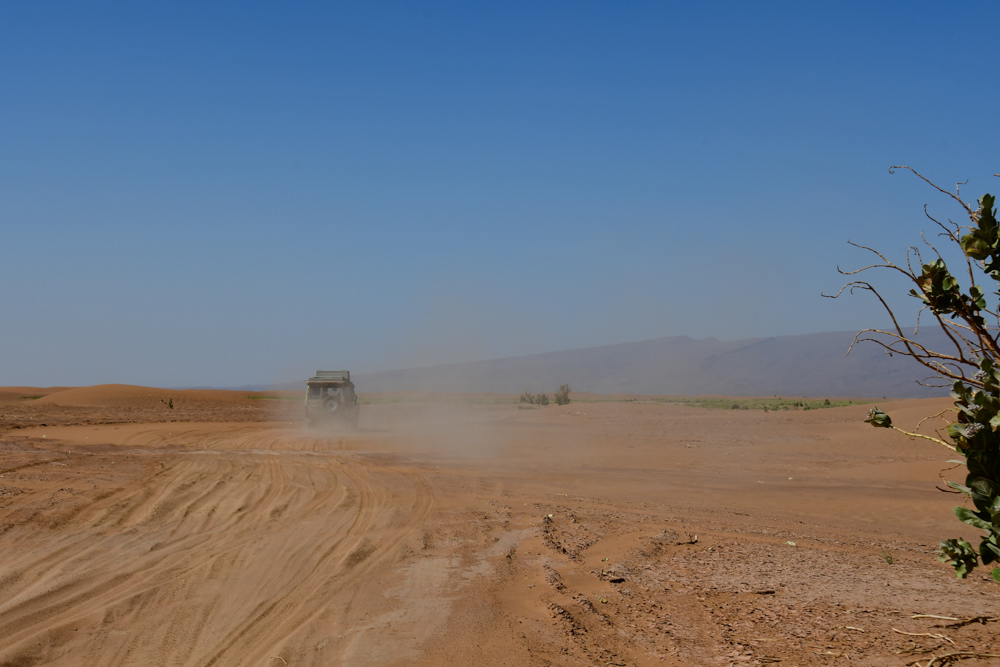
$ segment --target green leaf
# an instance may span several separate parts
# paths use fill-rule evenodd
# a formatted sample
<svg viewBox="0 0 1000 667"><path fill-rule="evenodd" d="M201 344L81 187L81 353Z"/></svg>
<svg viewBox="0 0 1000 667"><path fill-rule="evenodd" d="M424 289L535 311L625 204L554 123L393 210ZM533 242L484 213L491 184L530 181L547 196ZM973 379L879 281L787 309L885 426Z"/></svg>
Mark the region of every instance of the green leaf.
<svg viewBox="0 0 1000 667"><path fill-rule="evenodd" d="M991 247L987 242L973 234L969 234L961 238L961 244L966 253L975 260L984 260L990 255Z"/></svg>
<svg viewBox="0 0 1000 667"><path fill-rule="evenodd" d="M1000 582L1000 568L996 568L991 571L990 575L995 581Z"/></svg>
<svg viewBox="0 0 1000 667"><path fill-rule="evenodd" d="M985 224L989 225L991 222L994 227L997 224L993 207L995 203L995 197L988 193L982 196L979 200L979 212L980 219L979 223L981 228Z"/></svg>
<svg viewBox="0 0 1000 667"><path fill-rule="evenodd" d="M954 511L959 520L967 524L980 529L988 531L992 531L992 524L985 521L970 510L963 507L955 507Z"/></svg>
<svg viewBox="0 0 1000 667"><path fill-rule="evenodd" d="M980 512L985 511L993 505L993 501L997 498L996 492L990 480L981 477L975 479L969 484L970 490L970 494L977 508Z"/></svg>
<svg viewBox="0 0 1000 667"><path fill-rule="evenodd" d="M882 411L877 406L873 406L870 410L865 421L875 427L888 428L892 428L892 422L890 416Z"/></svg>
<svg viewBox="0 0 1000 667"><path fill-rule="evenodd" d="M965 435L964 430L961 429L961 424L956 422L951 424L947 428L947 433L949 437L954 441L958 442L960 439L965 440Z"/></svg>
<svg viewBox="0 0 1000 667"><path fill-rule="evenodd" d="M983 566L1000 559L1000 548L989 540L987 539L983 539L980 545L980 554Z"/></svg>
<svg viewBox="0 0 1000 667"><path fill-rule="evenodd" d="M971 491L969 487L953 482L948 481L947 484L951 487L967 495L971 495Z"/></svg>
<svg viewBox="0 0 1000 667"><path fill-rule="evenodd" d="M960 538L941 541L938 560L950 565L955 569L956 577L963 578L978 565L978 556L969 543Z"/></svg>

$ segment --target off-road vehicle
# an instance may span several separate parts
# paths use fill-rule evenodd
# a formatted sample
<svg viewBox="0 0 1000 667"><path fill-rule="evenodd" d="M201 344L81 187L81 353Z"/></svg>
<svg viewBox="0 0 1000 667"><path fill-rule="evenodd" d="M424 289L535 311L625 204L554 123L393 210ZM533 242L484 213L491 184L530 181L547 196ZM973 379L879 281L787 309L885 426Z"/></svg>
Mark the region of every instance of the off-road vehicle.
<svg viewBox="0 0 1000 667"><path fill-rule="evenodd" d="M327 371L317 370L316 375L308 380L305 402L305 411L307 420L310 426L332 425L344 425L353 429L357 427L359 411L355 386L351 381L349 371Z"/></svg>

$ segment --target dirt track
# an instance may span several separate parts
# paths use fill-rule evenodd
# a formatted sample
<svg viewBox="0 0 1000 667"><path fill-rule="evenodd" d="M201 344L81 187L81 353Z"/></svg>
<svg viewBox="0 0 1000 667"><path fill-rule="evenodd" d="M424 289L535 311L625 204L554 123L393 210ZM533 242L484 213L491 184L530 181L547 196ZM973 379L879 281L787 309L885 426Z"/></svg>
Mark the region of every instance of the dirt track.
<svg viewBox="0 0 1000 667"><path fill-rule="evenodd" d="M407 402L365 406L359 433L318 436L289 421L246 421L288 415L235 396L184 415L237 422L173 422L155 393L122 407L130 393L123 389L96 397L81 390L60 407L55 392L30 410L13 397L0 404L8 428L0 438L0 665L752 665L903 664L952 650L1000 653L998 621L940 629L943 620L910 618L918 613L959 617L1000 616L1000 590L981 575L959 582L931 554L939 538L972 534L950 516L956 499L933 489L948 452L866 427L861 407L782 413L716 410L649 403L584 403L528 409L512 405ZM887 405L904 425L943 403L922 401Z"/></svg>

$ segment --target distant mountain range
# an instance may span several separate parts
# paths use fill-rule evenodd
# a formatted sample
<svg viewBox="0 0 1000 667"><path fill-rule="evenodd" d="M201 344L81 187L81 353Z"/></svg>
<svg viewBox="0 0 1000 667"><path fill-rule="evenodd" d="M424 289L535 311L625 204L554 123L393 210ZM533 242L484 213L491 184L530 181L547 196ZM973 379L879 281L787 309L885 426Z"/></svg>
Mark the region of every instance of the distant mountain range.
<svg viewBox="0 0 1000 667"><path fill-rule="evenodd" d="M856 332L825 333L725 341L682 336L493 360L469 362L358 375L355 379L359 392L409 391L488 392L554 391L562 384L569 384L573 390L605 394L618 393L694 395L759 395L888 397L905 398L947 395L947 389L923 387L916 382L929 375L923 367L907 357L887 354L880 346L870 342L857 344L849 356L845 355ZM920 335L920 341L934 349L948 350L949 343L940 332L928 330Z"/></svg>
<svg viewBox="0 0 1000 667"><path fill-rule="evenodd" d="M870 342L858 343L849 356L845 356L856 332L823 333L723 341L712 338L697 339L681 336L484 361L467 362L354 375L358 392L414 391L519 393L526 389L532 392L553 392L562 384L569 384L574 391L608 394L721 395L763 396L772 395L814 397L918 398L948 395L948 389L923 387L917 382L928 377L928 371L907 356L889 355L879 346ZM950 343L940 331L926 328L918 339L931 349L949 351ZM245 390L300 390L306 378L301 381L277 385L239 387Z"/></svg>

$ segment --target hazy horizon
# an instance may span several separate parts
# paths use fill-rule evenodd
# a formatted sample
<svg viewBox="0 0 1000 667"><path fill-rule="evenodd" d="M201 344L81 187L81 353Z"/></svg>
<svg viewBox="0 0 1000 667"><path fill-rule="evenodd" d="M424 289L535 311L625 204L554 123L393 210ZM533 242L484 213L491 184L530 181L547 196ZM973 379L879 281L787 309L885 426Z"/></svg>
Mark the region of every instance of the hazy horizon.
<svg viewBox="0 0 1000 667"><path fill-rule="evenodd" d="M88 385L112 382L159 386L235 386L288 381L323 367L369 372L568 350L681 335L726 340L853 330L886 324L876 301L862 297L827 300L845 281L836 271L869 263L847 239L874 246L899 259L930 225L922 206L943 217L957 214L947 199L908 173L888 174L888 166L907 163L947 189L969 178L961 193L970 199L999 190L996 57L976 31L1000 18L1000 4L948 6L914 3L811 5L532 3L473 5L447 2L277 6L49 2L6 6L0 21L0 78L6 97L0 108L0 191L2 303L0 385ZM884 291L904 321L916 316L915 302L886 274Z"/></svg>

